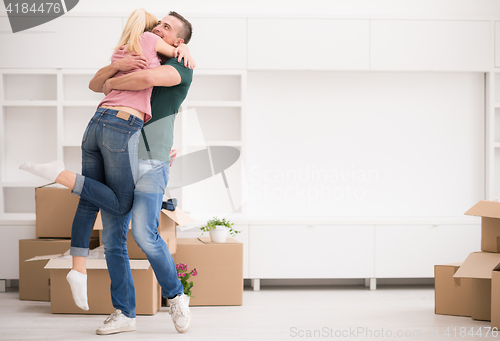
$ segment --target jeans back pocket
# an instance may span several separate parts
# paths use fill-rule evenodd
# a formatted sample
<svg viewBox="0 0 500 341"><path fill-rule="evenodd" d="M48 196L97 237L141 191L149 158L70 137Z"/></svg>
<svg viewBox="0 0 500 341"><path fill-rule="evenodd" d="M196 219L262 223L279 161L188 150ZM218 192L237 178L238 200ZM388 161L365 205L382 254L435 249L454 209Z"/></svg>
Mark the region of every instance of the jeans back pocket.
<svg viewBox="0 0 500 341"><path fill-rule="evenodd" d="M131 132L126 130L115 127L105 124L103 124L103 138L102 140L103 146L111 152L125 152L131 133Z"/></svg>

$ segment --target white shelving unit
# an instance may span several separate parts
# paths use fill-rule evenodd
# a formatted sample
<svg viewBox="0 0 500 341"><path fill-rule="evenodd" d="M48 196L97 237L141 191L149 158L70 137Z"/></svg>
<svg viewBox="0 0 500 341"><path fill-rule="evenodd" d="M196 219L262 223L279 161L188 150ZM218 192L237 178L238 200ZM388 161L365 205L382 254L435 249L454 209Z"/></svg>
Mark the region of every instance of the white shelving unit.
<svg viewBox="0 0 500 341"><path fill-rule="evenodd" d="M486 139L486 152L487 177L486 191L487 193L487 199L500 199L500 69L494 69L493 71L487 74L486 79L487 90L486 103L486 119L487 117L486 130L487 134Z"/></svg>
<svg viewBox="0 0 500 341"><path fill-rule="evenodd" d="M81 172L81 137L95 108L103 96L88 89L88 83L96 70L69 70L52 69L42 70L4 69L0 71L2 90L0 118L2 123L0 132L2 157L1 161L0 218L7 221L13 218L34 219L34 188L47 182L17 169L18 165L24 161L43 162L59 159L64 161L68 169L77 172ZM223 71L195 71L193 86L188 99L182 104L182 110L195 109L199 115L199 123L205 140L190 138L189 134L193 124L186 115L175 121L181 127L179 136L175 137L185 149L183 153L208 146L228 146L237 148L241 151L240 162L244 159L244 139L242 125L244 121L245 86L246 72L237 70ZM209 214L200 207L192 211ZM240 188L244 170L240 166ZM190 196L182 195L188 202ZM237 214L243 213L240 207ZM239 188L236 192L241 193Z"/></svg>
<svg viewBox="0 0 500 341"><path fill-rule="evenodd" d="M229 188L223 188L221 180L225 185L227 179L219 180L218 187L215 179L207 184L197 184L183 188L180 194L181 202L181 207L191 214L198 220L204 220L209 219L215 215L226 215L230 212L233 219L245 215L244 207L238 205L244 201L244 164L245 156L244 143L245 139L243 125L245 117L246 70L197 70L194 74L193 81L188 97L181 107L181 111L187 113L176 119L176 125L181 126L174 135L174 148L184 147L181 154L202 150L208 148L210 156L210 147L219 146L225 146L238 148L240 155L238 160L232 167L238 167L236 183L228 184ZM202 192L199 186L209 186ZM194 190L203 196L194 195ZM194 116L193 108L197 112Z"/></svg>
<svg viewBox="0 0 500 341"><path fill-rule="evenodd" d="M92 92L88 87L88 83L95 73L97 69L12 69L0 69L0 227L5 228L11 244L17 245L17 239L34 237L35 213L35 201L34 188L48 183L17 168L23 161L40 162L48 162L57 159L64 161L67 169L81 173L81 138L90 118L103 95ZM201 120L201 127L206 135L205 139L188 139L190 125L179 116L175 121L178 146L184 146L183 152L208 146L227 146L236 147L241 151L240 162L244 161L244 134L243 130L246 76L246 71L239 70L221 71L196 70L191 97L182 106L183 110L196 109L204 116ZM204 212L199 201L191 204L191 210L209 216L211 212ZM181 209L184 201L190 202L190 195L183 188L179 197ZM15 278L15 275L4 275L6 271L12 274L14 265L4 271L0 278ZM238 186L242 188L243 166L239 170ZM245 243L245 249L248 253L247 234L238 237ZM226 122L221 125L213 122L224 118ZM204 86L209 88L210 96L206 96ZM239 216L245 212L240 209L234 216ZM226 134L216 135L219 129ZM230 89L231 97L225 97ZM244 272L248 274L248 264ZM33 235L27 234L31 230Z"/></svg>
<svg viewBox="0 0 500 341"><path fill-rule="evenodd" d="M0 217L4 220L34 220L34 188L47 182L17 169L18 165L24 161L45 162L57 159L64 161L69 170L81 172L81 158L80 139L93 111L103 96L88 89L88 83L96 70L47 69L41 70L11 69L0 69L2 90L1 95L1 113L2 131L1 158Z"/></svg>

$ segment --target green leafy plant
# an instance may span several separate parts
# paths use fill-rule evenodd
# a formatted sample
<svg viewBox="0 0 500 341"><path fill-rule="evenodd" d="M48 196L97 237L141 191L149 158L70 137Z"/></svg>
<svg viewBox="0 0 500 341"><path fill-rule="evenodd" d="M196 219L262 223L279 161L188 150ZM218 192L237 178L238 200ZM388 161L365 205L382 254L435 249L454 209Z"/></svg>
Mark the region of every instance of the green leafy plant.
<svg viewBox="0 0 500 341"><path fill-rule="evenodd" d="M193 282L189 280L191 276L197 276L198 272L196 266L193 270L189 271L188 270L188 265L184 263L178 263L180 264L176 264L177 275L183 286L183 290L184 294L190 297L195 297L191 295L191 290L193 286Z"/></svg>
<svg viewBox="0 0 500 341"><path fill-rule="evenodd" d="M231 223L224 218L222 220L217 218L218 217L215 217L208 221L206 225L199 228L199 229L204 232L202 234L216 228L216 226L225 226L233 237L237 234L241 232L242 231L235 230L231 227L235 224Z"/></svg>

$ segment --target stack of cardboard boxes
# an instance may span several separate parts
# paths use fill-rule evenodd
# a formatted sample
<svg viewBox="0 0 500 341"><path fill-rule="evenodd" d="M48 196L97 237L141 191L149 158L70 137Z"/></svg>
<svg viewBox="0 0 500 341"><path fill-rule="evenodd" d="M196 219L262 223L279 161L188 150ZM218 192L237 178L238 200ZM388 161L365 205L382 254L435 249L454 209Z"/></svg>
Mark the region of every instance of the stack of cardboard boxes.
<svg viewBox="0 0 500 341"><path fill-rule="evenodd" d="M473 252L461 263L448 264L435 266L435 314L466 316L479 320L491 321L491 327L496 327L500 329L500 202L486 201L480 201L464 214L481 217L481 252Z"/></svg>
<svg viewBox="0 0 500 341"><path fill-rule="evenodd" d="M160 215L158 228L159 234L167 244L176 264L183 263L188 264L190 270L197 268L198 274L189 279L193 281L192 295L189 306L222 305L241 305L243 290L243 244L232 238L228 238L225 243L212 243L209 237L201 238L177 238L177 226L190 224L194 220L177 207L175 211L162 210ZM134 240L130 224L127 236L127 246L132 269L135 262L138 266L141 262L147 262L146 256ZM156 281L153 271L150 267L147 272L142 271L142 279L152 277L158 289L158 295L154 297L161 300L161 288ZM137 295L138 287L139 271L132 270L136 291L136 300L137 304L136 313L140 314L139 306L141 298ZM102 244L102 221L99 214L93 229L99 230ZM165 298L161 303L154 304L152 309L156 312L162 304L167 305Z"/></svg>
<svg viewBox="0 0 500 341"><path fill-rule="evenodd" d="M101 257L87 259L89 311L83 311L76 306L72 298L70 288L65 278L72 265L71 257L63 257L63 253L69 252L72 223L79 200L78 196L72 195L69 189L56 187L44 187L35 189L36 201L36 227L37 239L19 240L20 246L20 299L50 301L52 313L110 314L114 311L109 290L110 282L105 260L101 252ZM194 284L191 305L241 305L243 286L243 245L230 237L226 243L217 244L210 242L209 238L177 239L177 226L191 223L192 219L178 208L174 211L162 210L160 215L158 232L167 244L177 264L182 262L198 268L198 276L192 278ZM143 315L155 314L160 308L162 303L161 289L149 262L129 231L127 238L127 245L136 294L136 314ZM96 218L90 250L102 244L102 221L99 213Z"/></svg>
<svg viewBox="0 0 500 341"><path fill-rule="evenodd" d="M36 233L37 239L19 240L20 279L19 284L20 299L28 300L51 301L51 313L111 314L114 310L111 300L110 291L110 281L105 260L101 251L99 258L87 258L88 288L88 298L90 310L86 311L79 309L73 301L69 285L66 280L66 276L72 266L71 257L63 257L63 253L68 253L71 245L71 231L73 219L79 202L79 197L71 194L69 189L51 186L36 188L35 192L36 202ZM161 292L156 278L148 261L131 237L128 244L130 252L132 274L134 278L136 293L136 313L146 315L155 314L161 306ZM174 220L180 212L176 213L173 220L163 213L160 222L160 232L171 249L175 251L176 245L176 224ZM95 222L90 245L91 250L100 245L99 238L102 223L99 215ZM136 255L142 253L143 257Z"/></svg>
<svg viewBox="0 0 500 341"><path fill-rule="evenodd" d="M109 289L111 284L104 255L100 253L100 257L87 259L87 288L89 307L89 311L83 311L74 304L69 286L65 278L71 266L71 259L63 257L52 259L46 264L45 269L50 269L51 287L51 313L111 314L114 310ZM127 236L127 247L129 255L131 270L134 282L136 298L136 315L153 315L160 309L162 301L161 290L151 266L145 255L134 240L130 230ZM162 210L159 221L158 231L173 253L176 249L176 225L189 223L191 219L180 210L173 211ZM102 246L102 220L99 212L94 225L94 232L98 233L100 242Z"/></svg>
<svg viewBox="0 0 500 341"><path fill-rule="evenodd" d="M50 301L50 272L43 269L49 260L46 256L44 260L26 262L30 259L36 256L44 256L64 253L70 249L72 223L79 200L78 196L72 195L69 189L53 187L43 187L35 189L36 203L36 239L19 240L19 296L21 300ZM91 241L90 248L98 247L98 234L94 233Z"/></svg>

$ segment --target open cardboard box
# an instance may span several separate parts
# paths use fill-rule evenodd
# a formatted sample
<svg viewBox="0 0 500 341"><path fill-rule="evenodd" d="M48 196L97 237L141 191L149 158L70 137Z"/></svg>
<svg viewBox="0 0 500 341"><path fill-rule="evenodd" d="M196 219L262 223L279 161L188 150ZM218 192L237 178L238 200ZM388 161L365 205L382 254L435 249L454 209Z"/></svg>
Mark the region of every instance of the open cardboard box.
<svg viewBox="0 0 500 341"><path fill-rule="evenodd" d="M490 201L480 201L467 211L464 215L481 216L481 251L500 253L500 202Z"/></svg>
<svg viewBox="0 0 500 341"><path fill-rule="evenodd" d="M472 283L472 279L468 278L453 278L454 275L463 263L459 262L460 263L454 263L442 265L437 265L434 267L435 275L435 313L437 314L461 316L471 316L471 305Z"/></svg>
<svg viewBox="0 0 500 341"><path fill-rule="evenodd" d="M175 254L177 247L177 225L185 225L190 223L194 220L177 207L175 211L171 211L163 209L160 213L158 230L159 234L166 243L171 254ZM148 259L144 253L134 240L131 230L132 226L132 220L129 225L129 231L127 235L127 244L129 259ZM99 236L102 244L102 230L103 228L101 214L99 211L94 226L94 230L99 230L100 232Z"/></svg>
<svg viewBox="0 0 500 341"><path fill-rule="evenodd" d="M500 254L496 253L480 252L472 252L467 258L456 272L453 277L458 279L471 279L471 319L490 321L491 319L492 301L492 272L500 269Z"/></svg>
<svg viewBox="0 0 500 341"><path fill-rule="evenodd" d="M66 279L66 277L72 266L72 261L68 251L63 255L59 254L55 255L42 256L38 256L28 260L33 262L49 260L44 268L50 270L50 290L51 312L56 313L87 314L111 314L115 310L112 304L110 292L110 280L105 259L103 258L94 259L90 258L87 259L87 287L89 310L85 311L77 307L73 300L70 287ZM135 287L136 299L136 314L141 315L153 315L161 308L161 290L151 266L147 260L130 260L130 264Z"/></svg>
<svg viewBox="0 0 500 341"><path fill-rule="evenodd" d="M43 256L63 253L70 248L71 239L25 239L19 241L19 299L24 300L50 301L50 272L43 268L47 264L48 259L36 262L26 261L37 256ZM99 246L99 242L97 238L92 238L89 247L92 249Z"/></svg>

